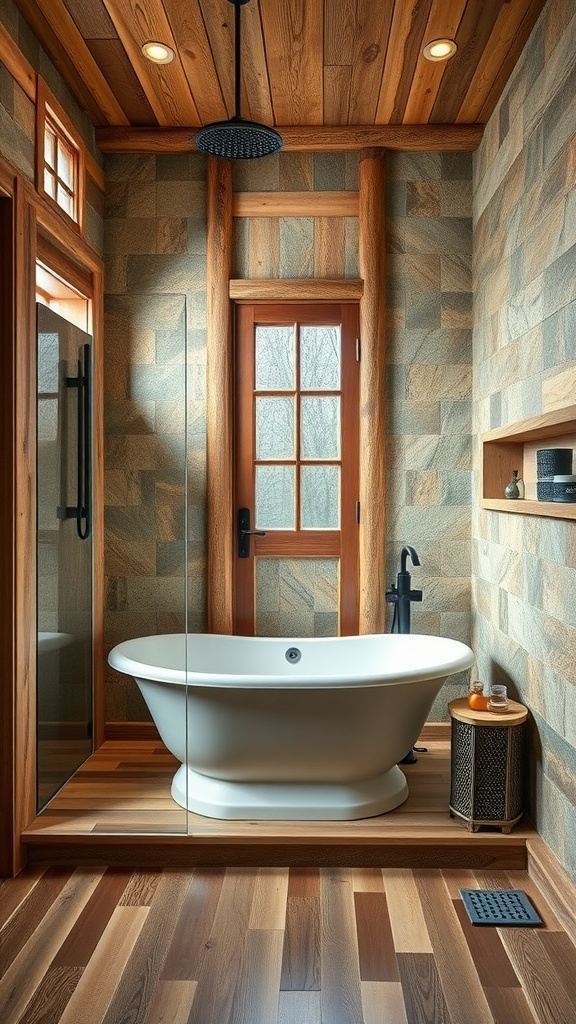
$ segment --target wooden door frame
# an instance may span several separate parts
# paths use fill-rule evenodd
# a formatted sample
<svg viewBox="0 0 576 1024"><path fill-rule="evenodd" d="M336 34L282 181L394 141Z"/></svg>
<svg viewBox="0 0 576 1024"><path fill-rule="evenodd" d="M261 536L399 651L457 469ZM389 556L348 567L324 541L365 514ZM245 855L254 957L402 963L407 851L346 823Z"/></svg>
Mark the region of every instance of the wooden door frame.
<svg viewBox="0 0 576 1024"><path fill-rule="evenodd" d="M0 576L3 586L3 601L0 616L0 649L3 655L3 669L0 679L0 877L12 877L24 866L27 854L20 835L36 814L36 518L36 384L35 271L38 231L42 231L69 264L71 259L91 275L93 292L94 384L93 426L94 446L94 649L95 745L102 743L104 723L103 704L103 408L102 404L103 344L103 262L77 233L68 232L63 221L7 161L0 157L0 194L7 205L0 216L0 241L3 265L9 272L1 275L0 292L2 307L0 350L0 485L4 499L0 503Z"/></svg>
<svg viewBox="0 0 576 1024"><path fill-rule="evenodd" d="M234 376L235 380L235 428L233 441L236 457L240 451L246 457L234 459L234 518L240 506L255 508L253 457L254 453L254 409L252 399L254 388L254 332L257 324L332 324L342 326L340 399L341 431L341 521L339 527L329 530L275 530L267 532L266 539L252 537L250 562L239 560L236 540L234 554L234 623L236 632L249 633L255 626L255 588L253 555L285 559L320 558L336 559L340 564L339 622L342 635L356 633L358 628L358 537L357 504L359 497L358 465L359 461L359 370L357 347L359 332L358 303L309 300L305 302L246 302L242 300L235 303L234 320L236 335ZM299 504L299 485L295 479L296 508Z"/></svg>
<svg viewBox="0 0 576 1024"><path fill-rule="evenodd" d="M325 280L232 281L232 179L230 161L208 157L207 218L208 227L207 300L207 470L208 630L217 633L233 632L233 590L232 581L234 552L233 445L234 414L232 383L233 363L232 296L251 301L304 301L309 298L339 301L360 297L360 331L362 350L360 369L360 472L359 588L360 592L359 633L380 633L385 629L385 294L385 150L375 149L361 152L359 167L359 266L361 281ZM317 193L318 215L322 215L322 192Z"/></svg>
<svg viewBox="0 0 576 1024"><path fill-rule="evenodd" d="M0 485L3 497L0 506L0 557L3 597L3 605L0 617L0 648L3 653L3 669L0 681L0 794L2 821L0 836L0 875L9 876L18 873L25 860L19 834L35 814L35 753L36 583L34 551L36 536L36 502L35 487L36 389L32 387L33 361L34 289L35 213L26 196L26 185L2 160L0 164L0 189L11 209L6 208L2 220L2 253L9 271L2 283L3 316L0 352Z"/></svg>

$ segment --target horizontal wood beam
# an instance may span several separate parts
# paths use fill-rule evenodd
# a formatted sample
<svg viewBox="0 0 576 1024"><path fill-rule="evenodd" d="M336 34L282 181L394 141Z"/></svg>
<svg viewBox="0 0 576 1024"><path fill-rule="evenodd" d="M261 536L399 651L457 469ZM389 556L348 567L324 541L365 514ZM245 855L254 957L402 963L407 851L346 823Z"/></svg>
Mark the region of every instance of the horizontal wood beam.
<svg viewBox="0 0 576 1024"><path fill-rule="evenodd" d="M321 191L321 192L306 191L304 192L250 192L234 193L232 203L232 214L236 217L288 217L311 216L334 217L357 217L359 207L358 192Z"/></svg>
<svg viewBox="0 0 576 1024"><path fill-rule="evenodd" d="M229 299L241 301L323 301L359 301L363 292L363 281L355 279L336 280L324 279L294 279L250 280L232 279L229 285Z"/></svg>
<svg viewBox="0 0 576 1024"><path fill-rule="evenodd" d="M277 127L283 139L285 151L349 151L378 147L402 151L436 151L475 150L481 142L484 125L429 125L336 126L301 126ZM101 127L96 129L96 143L103 152L112 153L132 152L151 153L176 153L196 151L194 128L145 128Z"/></svg>

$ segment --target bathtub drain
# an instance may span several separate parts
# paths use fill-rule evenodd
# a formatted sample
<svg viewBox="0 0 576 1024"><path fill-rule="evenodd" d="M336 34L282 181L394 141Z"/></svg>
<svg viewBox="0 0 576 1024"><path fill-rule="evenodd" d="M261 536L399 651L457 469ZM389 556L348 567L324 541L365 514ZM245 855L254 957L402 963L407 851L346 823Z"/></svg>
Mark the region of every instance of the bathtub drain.
<svg viewBox="0 0 576 1024"><path fill-rule="evenodd" d="M301 652L297 647L292 647L287 649L285 656L288 661L293 664L297 663L301 658Z"/></svg>

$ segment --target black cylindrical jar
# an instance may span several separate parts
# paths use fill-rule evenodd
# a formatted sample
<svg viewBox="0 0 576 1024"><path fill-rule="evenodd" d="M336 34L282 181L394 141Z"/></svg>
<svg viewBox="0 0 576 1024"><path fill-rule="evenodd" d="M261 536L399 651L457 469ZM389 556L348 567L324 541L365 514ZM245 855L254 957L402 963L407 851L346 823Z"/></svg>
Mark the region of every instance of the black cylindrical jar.
<svg viewBox="0 0 576 1024"><path fill-rule="evenodd" d="M553 482L554 495L553 500L556 502L576 502L576 475L554 475Z"/></svg>

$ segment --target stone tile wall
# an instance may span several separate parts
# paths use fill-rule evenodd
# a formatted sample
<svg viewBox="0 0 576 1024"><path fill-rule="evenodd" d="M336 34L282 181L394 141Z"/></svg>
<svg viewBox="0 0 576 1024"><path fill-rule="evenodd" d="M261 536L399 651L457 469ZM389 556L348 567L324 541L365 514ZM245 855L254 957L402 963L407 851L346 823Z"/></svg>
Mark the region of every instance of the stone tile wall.
<svg viewBox="0 0 576 1024"><path fill-rule="evenodd" d="M486 130L475 159L474 178L474 434L574 402L576 385L576 10L561 0L549 0ZM529 706L531 714L529 773L531 810L539 831L575 878L576 866L576 522L481 511L476 502L473 525L473 579L474 639L481 679L507 683L513 694ZM475 444L475 494L479 496L479 444Z"/></svg>
<svg viewBox="0 0 576 1024"><path fill-rule="evenodd" d="M147 156L109 157L106 167L105 392L105 553L106 603L105 626L107 649L125 639L147 634L204 630L205 624L205 284L206 278L205 157L194 154L179 157ZM108 721L148 719L149 715L134 682L107 668L106 712Z"/></svg>
<svg viewBox="0 0 576 1024"><path fill-rule="evenodd" d="M466 153L389 154L386 163L387 193L387 365L386 398L388 417L386 507L387 582L395 582L403 544L415 545L422 567L412 570L412 586L423 590L423 601L412 605L412 631L442 635L470 643L470 572L472 445L472 302L471 285L472 235L472 157ZM462 693L467 680L458 674L442 687L429 720L446 720L448 700ZM393 617L389 607L388 629Z"/></svg>

